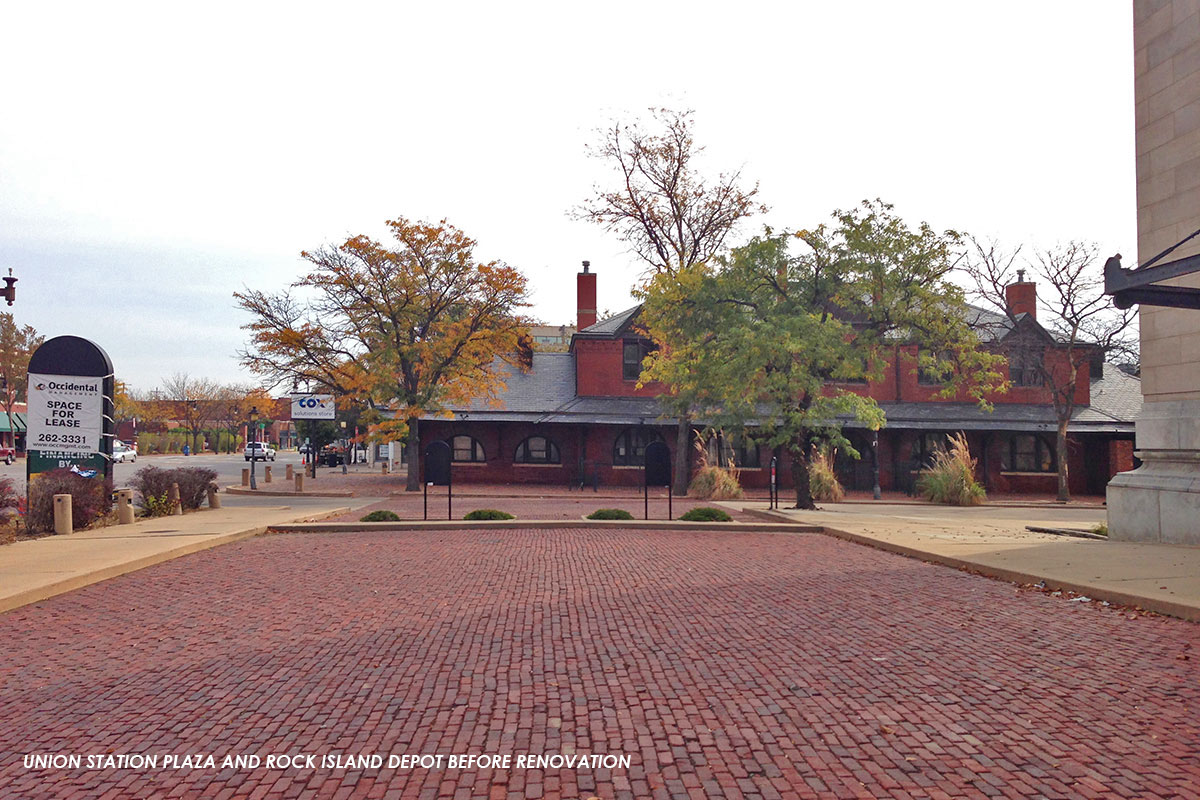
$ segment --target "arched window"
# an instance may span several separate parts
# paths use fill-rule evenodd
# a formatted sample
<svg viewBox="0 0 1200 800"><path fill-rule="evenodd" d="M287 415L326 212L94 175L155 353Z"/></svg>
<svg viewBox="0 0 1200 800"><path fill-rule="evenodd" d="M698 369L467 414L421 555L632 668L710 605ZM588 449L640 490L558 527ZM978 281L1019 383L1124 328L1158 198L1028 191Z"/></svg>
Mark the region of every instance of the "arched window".
<svg viewBox="0 0 1200 800"><path fill-rule="evenodd" d="M1001 460L1001 471L1044 473L1052 473L1057 471L1055 461L1054 449L1046 439L1035 434L1012 434L1002 443Z"/></svg>
<svg viewBox="0 0 1200 800"><path fill-rule="evenodd" d="M514 458L514 463L537 464L561 464L561 457L559 448L555 443L543 436L531 436L520 443L517 447Z"/></svg>
<svg viewBox="0 0 1200 800"><path fill-rule="evenodd" d="M625 428L616 438L613 449L613 465L618 466L640 466L644 465L645 448L649 443L662 440L661 436L654 430L642 428Z"/></svg>
<svg viewBox="0 0 1200 800"><path fill-rule="evenodd" d="M458 435L453 437L450 442L452 450L452 462L484 462L486 458L482 444L474 438L468 435Z"/></svg>

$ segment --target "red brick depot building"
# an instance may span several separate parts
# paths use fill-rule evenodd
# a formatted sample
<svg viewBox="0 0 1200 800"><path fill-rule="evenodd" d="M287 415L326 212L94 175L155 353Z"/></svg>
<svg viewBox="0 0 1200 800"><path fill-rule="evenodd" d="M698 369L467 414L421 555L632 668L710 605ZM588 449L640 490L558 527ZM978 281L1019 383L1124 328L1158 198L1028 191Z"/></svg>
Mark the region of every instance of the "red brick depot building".
<svg viewBox="0 0 1200 800"><path fill-rule="evenodd" d="M528 371L511 370L497 405L481 401L450 409L453 418L429 417L421 422L422 450L436 439L451 444L455 483L529 483L559 485L640 486L643 450L650 441L663 440L675 456L677 420L664 415L656 397L665 391L661 385L636 386L642 360L654 345L636 330L640 305L598 322L596 316L596 275L586 267L577 277L578 328L566 353L534 352ZM1011 390L990 398L995 410L987 412L974 403L937 398L938 383L925 380L916 367L916 348L898 344L882 380L852 385L852 389L873 397L886 414L887 424L873 449L871 432L849 423L844 431L862 457L857 460L839 456L836 469L846 489L869 490L873 485L874 459L878 459L881 489L910 491L916 474L951 433L964 432L978 464L979 478L992 493L1056 491L1055 418L1050 391L1018 356L1010 357ZM1101 494L1112 475L1133 468L1134 421L1141 407L1140 380L1106 363L1098 353L1081 365L1074 412L1069 426L1070 490L1077 494ZM1038 337L1045 346L1020 350L1046 359L1046 369L1070 369L1063 349L1036 320L1036 284L1021 282L1009 286L1008 300L1016 319L973 308L974 321L987 348L1006 353L1023 337ZM791 486L790 464L786 451L772 453L764 446L733 443L725 450L737 462L744 487L766 487L771 456L779 457L781 486ZM700 458L693 446L693 469Z"/></svg>

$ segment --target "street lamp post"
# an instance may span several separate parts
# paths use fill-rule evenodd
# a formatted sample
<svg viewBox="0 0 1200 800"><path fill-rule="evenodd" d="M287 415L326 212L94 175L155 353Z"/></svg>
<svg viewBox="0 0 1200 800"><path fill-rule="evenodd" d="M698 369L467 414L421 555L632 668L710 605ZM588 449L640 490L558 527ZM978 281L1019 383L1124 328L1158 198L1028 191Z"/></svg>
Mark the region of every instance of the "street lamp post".
<svg viewBox="0 0 1200 800"><path fill-rule="evenodd" d="M251 440L253 444L250 448L251 455L250 490L256 490L256 462L258 458L257 437L257 428L258 412L256 406L253 406L248 414L251 427Z"/></svg>

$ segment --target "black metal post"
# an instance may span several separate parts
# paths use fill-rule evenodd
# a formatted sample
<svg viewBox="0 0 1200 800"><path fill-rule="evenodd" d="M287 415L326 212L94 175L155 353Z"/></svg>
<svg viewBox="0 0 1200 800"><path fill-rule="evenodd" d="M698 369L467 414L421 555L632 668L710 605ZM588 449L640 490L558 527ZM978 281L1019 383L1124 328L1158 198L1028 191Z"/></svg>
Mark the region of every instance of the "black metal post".
<svg viewBox="0 0 1200 800"><path fill-rule="evenodd" d="M648 521L648 484L644 479L643 483L644 493L644 519Z"/></svg>
<svg viewBox="0 0 1200 800"><path fill-rule="evenodd" d="M428 483L423 483L423 520L428 521Z"/></svg>
<svg viewBox="0 0 1200 800"><path fill-rule="evenodd" d="M448 499L448 515L447 520L453 520L452 511L452 481L447 483Z"/></svg>
<svg viewBox="0 0 1200 800"><path fill-rule="evenodd" d="M668 516L668 520L673 520L673 507L672 503L673 493L673 485L669 483L668 486L668 508L669 512Z"/></svg>
<svg viewBox="0 0 1200 800"><path fill-rule="evenodd" d="M257 438L257 424L256 419L252 419L251 423L252 429L251 463L250 486L251 490L256 490L256 462L258 457ZM252 417L257 417L257 414L252 413Z"/></svg>
<svg viewBox="0 0 1200 800"><path fill-rule="evenodd" d="M874 431L872 438L873 472L873 499L877 500L881 500L880 472L878 450L878 431Z"/></svg>

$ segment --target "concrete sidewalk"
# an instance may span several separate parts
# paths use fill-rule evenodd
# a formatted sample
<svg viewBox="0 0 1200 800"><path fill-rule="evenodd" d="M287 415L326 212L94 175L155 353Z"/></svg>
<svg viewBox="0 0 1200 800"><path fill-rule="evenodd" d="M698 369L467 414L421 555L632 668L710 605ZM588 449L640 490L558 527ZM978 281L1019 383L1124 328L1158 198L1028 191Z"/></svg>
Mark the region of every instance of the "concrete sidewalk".
<svg viewBox="0 0 1200 800"><path fill-rule="evenodd" d="M828 534L885 550L1018 583L1045 583L1047 590L1072 591L1095 600L1131 606L1200 622L1200 547L1080 539L1026 531L1026 526L1089 529L1105 521L1105 509L1049 507L1038 509L987 506L971 507L841 504L832 503L815 512L783 509L772 513L780 518L824 527ZM767 503L728 501L725 505L765 512Z"/></svg>
<svg viewBox="0 0 1200 800"><path fill-rule="evenodd" d="M0 612L6 611L184 555L263 533L272 525L323 518L343 512L347 508L332 501L326 505L286 506L246 506L204 510L179 516L157 517L122 526L116 525L67 535L20 541L0 547Z"/></svg>

